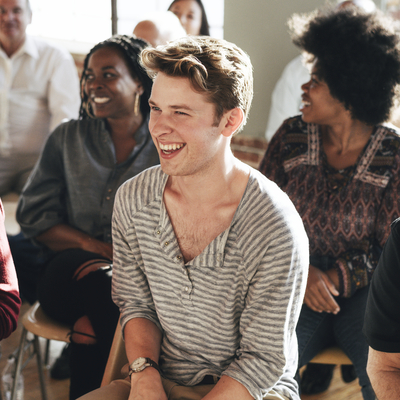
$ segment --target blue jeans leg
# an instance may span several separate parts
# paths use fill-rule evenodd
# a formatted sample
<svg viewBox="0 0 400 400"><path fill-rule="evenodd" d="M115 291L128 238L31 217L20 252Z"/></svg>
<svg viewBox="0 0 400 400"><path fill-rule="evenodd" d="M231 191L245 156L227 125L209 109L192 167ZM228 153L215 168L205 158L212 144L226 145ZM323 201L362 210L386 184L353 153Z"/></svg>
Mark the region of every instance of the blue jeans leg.
<svg viewBox="0 0 400 400"><path fill-rule="evenodd" d="M334 343L334 338L332 334L333 328L333 319L331 314L323 312L324 313L318 313L311 310L305 303L302 308L296 330L298 342L299 360L298 368L300 368L305 365L317 354L323 349L330 346Z"/></svg>
<svg viewBox="0 0 400 400"><path fill-rule="evenodd" d="M375 400L375 395L366 372L366 368L368 351L368 346L362 332L366 302L369 287L358 290L350 299L338 298L337 300L341 310L337 315L326 313L318 313L313 311L305 305L303 305L296 331L298 337L299 353L299 368L306 364L321 350L336 343L348 356L354 365L360 384L364 400Z"/></svg>
<svg viewBox="0 0 400 400"><path fill-rule="evenodd" d="M341 310L335 317L333 330L336 343L339 345L352 361L359 379L359 383L361 387L364 400L374 400L376 397L373 390L368 376L366 370L368 355L368 345L362 332L365 310L369 287L368 286L359 290L350 298L342 298L338 300Z"/></svg>

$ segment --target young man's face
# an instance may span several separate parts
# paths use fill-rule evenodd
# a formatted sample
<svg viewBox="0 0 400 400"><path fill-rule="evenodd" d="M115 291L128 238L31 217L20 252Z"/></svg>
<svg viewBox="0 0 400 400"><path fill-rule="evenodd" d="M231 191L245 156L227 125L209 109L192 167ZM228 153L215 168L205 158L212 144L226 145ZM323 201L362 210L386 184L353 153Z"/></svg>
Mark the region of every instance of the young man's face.
<svg viewBox="0 0 400 400"><path fill-rule="evenodd" d="M172 77L160 72L154 82L149 102L151 110L149 128L154 142L159 152L161 167L166 174L174 176L189 176L206 173L216 166L218 162L222 161L223 138L221 134L223 123L223 118L218 126L215 126L215 106L207 101L205 95L194 91L187 78Z"/></svg>
<svg viewBox="0 0 400 400"><path fill-rule="evenodd" d="M25 32L28 25L31 21L31 13L27 5L27 0L0 0L0 41L11 40L17 42L22 42L25 38Z"/></svg>

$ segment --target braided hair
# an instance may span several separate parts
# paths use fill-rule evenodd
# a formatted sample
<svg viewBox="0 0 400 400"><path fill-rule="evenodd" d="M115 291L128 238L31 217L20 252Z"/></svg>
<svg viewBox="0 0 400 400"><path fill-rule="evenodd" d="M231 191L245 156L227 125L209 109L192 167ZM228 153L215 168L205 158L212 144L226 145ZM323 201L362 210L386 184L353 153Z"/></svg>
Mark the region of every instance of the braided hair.
<svg viewBox="0 0 400 400"><path fill-rule="evenodd" d="M110 38L95 45L90 51L85 58L80 82L81 96L80 119L85 119L93 116L93 111L89 101L88 94L86 93L84 88L86 83L86 71L88 67L88 63L90 58L93 53L102 48L109 47L113 47L119 49L124 59L133 78L134 79L138 79L142 84L144 91L140 99L140 110L144 118L146 118L150 111L148 101L151 93L152 81L139 63L139 56L142 50L150 45L147 42L132 35L115 35Z"/></svg>

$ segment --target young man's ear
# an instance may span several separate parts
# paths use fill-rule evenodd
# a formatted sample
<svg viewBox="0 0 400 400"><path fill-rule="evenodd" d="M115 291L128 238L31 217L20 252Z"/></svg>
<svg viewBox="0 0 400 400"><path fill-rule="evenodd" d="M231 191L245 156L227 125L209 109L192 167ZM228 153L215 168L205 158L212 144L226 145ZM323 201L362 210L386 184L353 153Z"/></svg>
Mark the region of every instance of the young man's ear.
<svg viewBox="0 0 400 400"><path fill-rule="evenodd" d="M244 113L242 109L240 108L235 108L233 109L228 111L223 114L222 121L223 125L221 134L224 136L229 137L233 135L239 128L241 126L244 119Z"/></svg>

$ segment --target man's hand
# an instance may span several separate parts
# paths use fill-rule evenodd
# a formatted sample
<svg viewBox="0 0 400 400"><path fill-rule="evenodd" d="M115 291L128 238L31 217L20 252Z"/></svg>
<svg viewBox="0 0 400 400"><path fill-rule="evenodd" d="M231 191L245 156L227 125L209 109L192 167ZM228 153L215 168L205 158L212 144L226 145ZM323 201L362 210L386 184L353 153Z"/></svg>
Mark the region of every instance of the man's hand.
<svg viewBox="0 0 400 400"><path fill-rule="evenodd" d="M146 369L138 373L133 373L131 376L131 390L129 400L168 400L162 384L161 378L159 372L155 369L151 367L147 367Z"/></svg>
<svg viewBox="0 0 400 400"><path fill-rule="evenodd" d="M308 278L304 302L308 307L317 312L326 312L336 314L340 311L340 308L333 296L338 296L339 293L333 282L329 277L328 274L323 272L310 264Z"/></svg>

